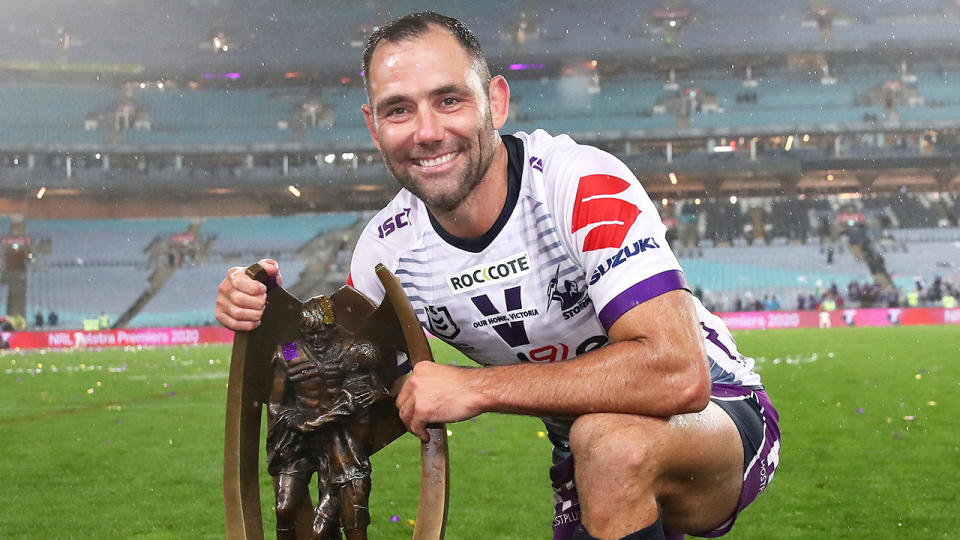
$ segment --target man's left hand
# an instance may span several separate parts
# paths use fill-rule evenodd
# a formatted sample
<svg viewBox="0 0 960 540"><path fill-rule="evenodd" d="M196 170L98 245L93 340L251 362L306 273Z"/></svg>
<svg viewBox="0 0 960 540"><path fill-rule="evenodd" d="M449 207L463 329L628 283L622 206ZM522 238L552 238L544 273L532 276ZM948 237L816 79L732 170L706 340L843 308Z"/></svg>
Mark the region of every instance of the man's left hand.
<svg viewBox="0 0 960 540"><path fill-rule="evenodd" d="M483 412L483 394L477 390L471 376L476 376L474 369L437 364L432 362L420 362L415 365L412 372L404 383L396 399L396 404L402 420L410 432L425 442L429 442L428 424L456 422L472 418Z"/></svg>

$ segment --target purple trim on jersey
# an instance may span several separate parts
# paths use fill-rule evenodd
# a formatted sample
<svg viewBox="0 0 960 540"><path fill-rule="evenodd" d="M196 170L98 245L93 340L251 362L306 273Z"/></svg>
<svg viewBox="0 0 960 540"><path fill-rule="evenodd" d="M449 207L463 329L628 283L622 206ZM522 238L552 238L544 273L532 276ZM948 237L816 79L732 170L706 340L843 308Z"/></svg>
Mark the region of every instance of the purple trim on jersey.
<svg viewBox="0 0 960 540"><path fill-rule="evenodd" d="M626 289L605 305L598 315L599 319L605 330L609 330L619 317L634 307L648 300L672 290L685 289L689 291L689 287L681 270L669 270L654 275Z"/></svg>
<svg viewBox="0 0 960 540"><path fill-rule="evenodd" d="M297 342L293 341L282 346L282 351L283 357L286 362L289 362L294 359L298 356L296 343Z"/></svg>

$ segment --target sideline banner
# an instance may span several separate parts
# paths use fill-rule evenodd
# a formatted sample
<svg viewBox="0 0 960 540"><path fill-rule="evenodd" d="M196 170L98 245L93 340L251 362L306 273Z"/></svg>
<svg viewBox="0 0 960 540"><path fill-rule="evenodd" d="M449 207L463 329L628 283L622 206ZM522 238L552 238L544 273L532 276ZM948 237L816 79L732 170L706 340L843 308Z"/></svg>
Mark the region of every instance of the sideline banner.
<svg viewBox="0 0 960 540"><path fill-rule="evenodd" d="M765 329L827 327L848 326L875 327L905 325L960 324L960 309L930 308L882 308L854 309L839 309L829 312L807 311L741 312L718 313L730 330L758 330Z"/></svg>
<svg viewBox="0 0 960 540"><path fill-rule="evenodd" d="M840 309L830 312L805 311L733 312L717 313L731 330L750 330L855 326L866 327L953 324L960 324L960 309L930 308L873 308L869 309ZM0 332L0 338L9 344L10 349L64 348L85 347L165 346L209 344L230 344L233 340L233 332L219 326L202 327L154 328L121 329L97 331L72 330Z"/></svg>
<svg viewBox="0 0 960 540"><path fill-rule="evenodd" d="M96 347L157 346L170 346L208 344L230 344L233 339L233 332L217 325L207 327L149 328L118 329L97 331L67 330L41 331L1 332L0 337L13 349Z"/></svg>

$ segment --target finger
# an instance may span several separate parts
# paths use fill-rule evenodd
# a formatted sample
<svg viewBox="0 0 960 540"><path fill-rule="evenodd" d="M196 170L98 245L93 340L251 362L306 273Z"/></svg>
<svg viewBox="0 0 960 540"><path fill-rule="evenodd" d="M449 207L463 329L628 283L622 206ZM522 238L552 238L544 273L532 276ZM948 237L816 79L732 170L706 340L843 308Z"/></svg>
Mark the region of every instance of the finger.
<svg viewBox="0 0 960 540"><path fill-rule="evenodd" d="M403 420L404 420L405 404L406 403L400 400L398 398L395 403L395 406L402 421ZM408 422L404 421L405 424Z"/></svg>
<svg viewBox="0 0 960 540"><path fill-rule="evenodd" d="M259 321L240 321L233 318L227 314L218 310L216 314L216 318L219 323L230 330L237 331L250 331L255 329L260 325Z"/></svg>
<svg viewBox="0 0 960 540"><path fill-rule="evenodd" d="M262 311L265 307L266 303L266 296L265 292L255 293L250 293L237 290L233 290L226 295L220 297L225 305L230 306L234 306L240 308L256 310Z"/></svg>
<svg viewBox="0 0 960 540"><path fill-rule="evenodd" d="M408 429L424 443L428 443L430 439L429 433L426 428L426 423L422 420L418 419L414 419Z"/></svg>
<svg viewBox="0 0 960 540"><path fill-rule="evenodd" d="M231 319L236 321L253 322L259 324L263 314L262 308L258 309L254 308L246 308L240 307L225 301L223 302L218 301L216 311L225 315Z"/></svg>
<svg viewBox="0 0 960 540"><path fill-rule="evenodd" d="M258 263L267 273L268 276L274 276L278 285L283 286L283 279L277 261L273 259L261 259Z"/></svg>
<svg viewBox="0 0 960 540"><path fill-rule="evenodd" d="M256 295L265 294L266 290L266 286L259 281L254 279L247 275L243 267L233 267L228 272L227 277L221 285L221 292L228 294L235 290L248 295Z"/></svg>
<svg viewBox="0 0 960 540"><path fill-rule="evenodd" d="M279 272L279 267L277 261L273 259L269 258L258 260L258 264L265 270L268 275L273 276L277 275Z"/></svg>

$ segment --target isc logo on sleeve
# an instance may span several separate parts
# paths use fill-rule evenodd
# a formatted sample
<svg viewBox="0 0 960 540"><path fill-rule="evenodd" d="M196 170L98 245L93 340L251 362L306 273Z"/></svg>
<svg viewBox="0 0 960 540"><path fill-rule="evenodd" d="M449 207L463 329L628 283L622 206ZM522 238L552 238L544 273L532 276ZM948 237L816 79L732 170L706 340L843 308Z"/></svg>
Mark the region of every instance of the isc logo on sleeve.
<svg viewBox="0 0 960 540"><path fill-rule="evenodd" d="M454 294L468 292L495 282L528 274L532 271L527 250L499 261L481 264L447 277L447 283Z"/></svg>
<svg viewBox="0 0 960 540"><path fill-rule="evenodd" d="M583 251L592 251L607 248L620 248L629 230L636 220L641 211L636 205L617 196L629 188L630 184L621 178L604 174L581 176L573 211L571 233L590 227L583 241Z"/></svg>

